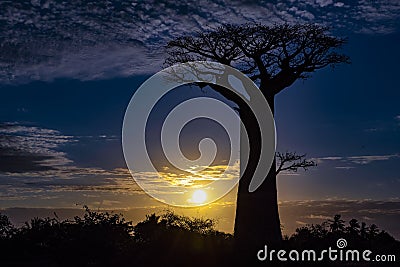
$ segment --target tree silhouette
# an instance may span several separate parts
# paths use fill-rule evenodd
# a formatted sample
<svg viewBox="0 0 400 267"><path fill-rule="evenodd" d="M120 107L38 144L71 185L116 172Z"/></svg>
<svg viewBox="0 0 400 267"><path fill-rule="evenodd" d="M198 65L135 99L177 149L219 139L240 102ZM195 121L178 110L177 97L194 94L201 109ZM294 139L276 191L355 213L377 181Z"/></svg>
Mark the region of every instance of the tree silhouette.
<svg viewBox="0 0 400 267"><path fill-rule="evenodd" d="M379 229L376 224L373 224L369 226L367 234L369 238L373 238L378 235L379 231Z"/></svg>
<svg viewBox="0 0 400 267"><path fill-rule="evenodd" d="M268 102L274 114L274 100L276 95L299 79L306 79L316 70L329 66L333 67L341 63L349 63L349 58L334 51L345 43L345 39L329 35L327 27L310 24L278 24L270 26L258 24L247 24L243 25L225 25L206 32L198 32L192 36L183 36L169 42L167 46L168 56L165 63L169 65L196 60L216 61L239 69L255 82ZM247 166L239 183L235 223L235 237L242 250L247 250L253 255L255 251L266 243L271 244L279 244L282 240L277 202L276 175L276 168L271 168L264 183L254 192L249 193L248 188L258 161L260 153L260 132L256 121L248 108L237 102L233 93L214 86L214 89L229 100L235 102L238 106L240 116L245 122L250 142L250 153Z"/></svg>
<svg viewBox="0 0 400 267"><path fill-rule="evenodd" d="M12 224L7 216L0 213L0 239L7 239L9 238L14 234L16 230L14 226Z"/></svg>
<svg viewBox="0 0 400 267"><path fill-rule="evenodd" d="M306 155L305 154L299 155L294 152L287 152L283 153L279 152L276 152L277 166L276 173L277 175L283 171L296 172L297 172L299 168L306 170L310 167L316 166L316 163L314 161L305 159Z"/></svg>
<svg viewBox="0 0 400 267"><path fill-rule="evenodd" d="M364 238L367 236L367 231L368 229L365 222L362 222L360 229L360 235L363 239Z"/></svg>
<svg viewBox="0 0 400 267"><path fill-rule="evenodd" d="M199 260L192 264L201 266L208 265L212 262L218 261L221 257L215 256L220 252L225 255L229 251L231 235L220 232L215 229L215 221L210 219L194 218L178 215L170 211L160 215L153 214L147 215L145 220L137 224L134 228L134 240L144 248L143 253L146 257L147 265L157 264L161 260L153 256L155 250L160 251L165 251L161 255L165 256L164 262L179 262L184 266L191 262L192 258L198 258L200 254L205 254L210 258ZM177 253L181 255L176 259L171 259L170 256ZM199 263L203 260L203 264Z"/></svg>
<svg viewBox="0 0 400 267"><path fill-rule="evenodd" d="M333 220L328 220L330 229L330 231L334 233L335 232L343 232L345 228L345 221L341 219L341 215L338 214L334 216Z"/></svg>
<svg viewBox="0 0 400 267"><path fill-rule="evenodd" d="M346 228L348 233L352 235L358 235L360 231L359 228L360 230L360 225L357 219L351 219L349 222L349 226Z"/></svg>
<svg viewBox="0 0 400 267"><path fill-rule="evenodd" d="M376 254L394 255L396 259L399 257L400 242L385 231L379 231L377 226L374 224L367 226L365 222L361 222L361 228L357 219L351 219L347 227L344 227L344 222L341 218L341 215L335 215L333 219L325 221L320 224L315 224L302 226L296 229L295 233L288 238L284 243L284 246L291 249L296 248L302 249L307 248L312 248L317 251L320 251L329 246L336 243L339 238L344 238L347 242L349 247L357 249L368 249L372 251ZM390 266L397 266L398 262L392 261L394 262L385 262ZM343 262L334 264L330 263L326 266L342 266ZM373 263L369 265L365 263L359 263L360 266L375 266ZM358 266L357 262L354 262L350 265ZM330 230L329 232L326 226L329 226ZM301 266L309 266L302 263Z"/></svg>
<svg viewBox="0 0 400 267"><path fill-rule="evenodd" d="M84 266L108 266L117 260L125 258L125 253L131 253L134 248L132 239L133 227L130 222L125 221L121 214L113 214L106 212L99 212L93 211L85 206L85 213L83 217L76 216L73 220L67 220L61 221L56 218L33 218L18 230L15 239L20 241L17 248L20 248L12 253L16 254L21 249L26 255L25 260L29 262L34 262L43 260L50 261L42 264L45 266L51 266L51 262L55 262L59 265L64 266L73 266L77 265Z"/></svg>

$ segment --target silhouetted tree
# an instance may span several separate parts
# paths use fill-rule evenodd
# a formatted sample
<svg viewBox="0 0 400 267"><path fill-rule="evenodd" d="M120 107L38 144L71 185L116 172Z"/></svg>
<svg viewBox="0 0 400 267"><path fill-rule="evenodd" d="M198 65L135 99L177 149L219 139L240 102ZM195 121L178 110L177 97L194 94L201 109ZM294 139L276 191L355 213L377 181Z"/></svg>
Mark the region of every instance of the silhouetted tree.
<svg viewBox="0 0 400 267"><path fill-rule="evenodd" d="M132 237L133 226L128 222L119 214L113 214L106 212L95 212L85 207L85 213L83 217L76 217L72 220L67 220L61 221L57 218L35 218L28 222L17 231L12 241L14 241L16 246L7 256L11 257L14 262L22 261L21 265L26 266L28 265L33 266L41 262L41 266L80 266L108 266L119 263L130 255L134 249ZM24 257L17 257L21 254Z"/></svg>
<svg viewBox="0 0 400 267"><path fill-rule="evenodd" d="M305 159L306 155L305 154L301 155L299 155L294 152L287 152L283 153L279 152L276 152L277 165L276 174L278 175L281 171L297 172L299 168L301 168L306 171L307 169L311 167L316 166L316 164L314 161Z"/></svg>
<svg viewBox="0 0 400 267"><path fill-rule="evenodd" d="M365 222L362 222L361 224L360 231L360 235L362 238L366 238L367 234L367 231L368 229Z"/></svg>
<svg viewBox="0 0 400 267"><path fill-rule="evenodd" d="M16 231L15 227L12 224L7 216L0 213L0 239L7 239L13 236L13 235Z"/></svg>
<svg viewBox="0 0 400 267"><path fill-rule="evenodd" d="M334 216L333 220L328 219L330 230L330 231L334 233L337 232L343 232L345 228L345 221L341 219L341 215L338 214Z"/></svg>
<svg viewBox="0 0 400 267"><path fill-rule="evenodd" d="M358 235L360 230L358 229L360 229L360 225L357 219L352 219L349 221L349 225L346 229L349 234L354 235Z"/></svg>
<svg viewBox="0 0 400 267"><path fill-rule="evenodd" d="M306 79L315 71L326 67L349 62L349 58L334 51L345 43L344 39L332 36L328 32L328 28L319 25L307 24L298 24L292 25L286 24L269 26L258 24L246 24L244 25L225 25L210 31L198 32L192 36L183 36L169 42L167 46L168 56L165 63L170 65L181 62L186 62L196 60L206 60L215 61L238 68L258 84L261 91L268 102L274 114L274 100L276 95L299 79ZM239 183L235 224L235 238L243 249L249 250L252 254L263 244L281 243L281 233L277 202L276 181L276 169L272 167L264 183L253 193L248 192L249 185L256 167L260 153L260 132L254 116L244 104L236 101L236 95L215 85L213 88L225 97L238 105L240 115L248 133L250 142L250 153L247 166Z"/></svg>
<svg viewBox="0 0 400 267"><path fill-rule="evenodd" d="M323 222L320 224L316 224L311 226L311 232L312 232L314 237L319 238L325 238L328 233L327 226L328 222Z"/></svg>
<svg viewBox="0 0 400 267"><path fill-rule="evenodd" d="M215 229L215 221L210 219L194 218L178 215L169 211L160 215L153 214L147 215L145 220L137 224L134 228L134 240L140 244L142 248L140 255L142 263L147 266L155 266L167 261L169 266L185 266L189 265L194 266L219 266L226 262L226 258L231 257L231 235L220 232ZM156 250L158 253L157 257L153 257ZM176 255L172 259L170 255ZM192 259L196 259L194 263Z"/></svg>
<svg viewBox="0 0 400 267"><path fill-rule="evenodd" d="M379 229L376 224L373 224L369 226L368 229L367 235L369 239L371 239L377 236L379 232Z"/></svg>
<svg viewBox="0 0 400 267"><path fill-rule="evenodd" d="M394 255L396 259L400 256L400 242L396 240L393 236L384 231L379 231L377 226L373 224L368 228L364 222L361 223L361 228L357 219L350 219L348 227L344 228L344 221L342 220L340 215L335 215L333 220L324 221L320 224L305 225L297 228L294 234L284 241L284 246L288 249L313 249L320 252L327 247L331 246L336 243L339 238L346 238L349 248L364 249L369 249L375 254ZM397 266L399 264L395 262L385 262L390 266ZM341 266L343 262L335 264L329 263L326 266ZM359 266L375 266L373 262L371 265L364 263L360 263ZM358 263L354 262L350 265L358 266ZM326 228L329 224L330 231L328 232ZM309 265L301 263L301 266L307 266Z"/></svg>

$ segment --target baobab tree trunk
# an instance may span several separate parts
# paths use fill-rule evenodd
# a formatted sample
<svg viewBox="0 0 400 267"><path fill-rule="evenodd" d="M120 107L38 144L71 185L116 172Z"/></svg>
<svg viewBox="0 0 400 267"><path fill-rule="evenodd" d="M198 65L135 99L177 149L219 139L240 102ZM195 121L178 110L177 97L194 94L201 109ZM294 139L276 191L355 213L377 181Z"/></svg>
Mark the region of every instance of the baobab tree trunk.
<svg viewBox="0 0 400 267"><path fill-rule="evenodd" d="M276 166L275 159L266 178L260 187L255 191L250 193L248 189L260 156L261 146L261 135L256 118L249 107L238 95L223 87L217 86L211 87L221 94L227 99L237 104L239 108L239 113L242 121L246 129L249 139L249 146L250 150L248 156L241 152L241 162L248 161L247 168L241 170L242 176L239 183L234 231L236 256L242 258L245 264L252 260L256 260L258 250L262 249L266 244L270 246L280 246L282 239L278 209L276 181ZM271 110L274 114L274 95L268 95L264 93ZM267 90L262 90L262 92L270 92ZM243 168L243 163L240 167Z"/></svg>
<svg viewBox="0 0 400 267"><path fill-rule="evenodd" d="M237 252L242 257L251 257L250 260L255 260L258 251L264 247L264 245L275 246L275 248L281 244L282 239L278 209L276 179L276 166L275 159L266 178L262 185L255 191L250 193L248 190L254 171L257 165L261 147L260 145L261 139L260 133L257 122L252 114L245 108L240 108L240 115L245 124L247 132L249 136L250 150L248 157L248 166L244 172L239 184L238 192L234 233ZM266 96L271 109L274 113L274 96L270 97ZM242 156L241 152L241 161L244 160Z"/></svg>

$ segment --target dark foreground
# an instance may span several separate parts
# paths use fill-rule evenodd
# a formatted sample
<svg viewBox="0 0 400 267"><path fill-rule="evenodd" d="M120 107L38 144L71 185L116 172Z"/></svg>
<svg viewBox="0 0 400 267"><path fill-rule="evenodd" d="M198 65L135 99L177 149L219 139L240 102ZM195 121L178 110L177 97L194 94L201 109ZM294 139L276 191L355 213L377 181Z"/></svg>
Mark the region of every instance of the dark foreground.
<svg viewBox="0 0 400 267"><path fill-rule="evenodd" d="M91 211L87 208L84 216L62 221L56 218L35 218L21 227L17 228L13 226L5 215L0 215L0 266L174 266L314 266L399 266L400 256L400 243L387 233L378 229L376 225L369 226L354 219L345 224L339 215L321 224L299 227L291 237L285 237L281 245L268 247L265 261L257 260L257 251L249 258L244 257L234 246L234 239L232 235L216 231L214 220L183 217L170 212L160 215L151 214L143 221L135 225L124 219L122 215ZM330 247L337 250L338 261L331 261L326 253L322 261L318 261L321 251ZM360 250L360 261L345 261L346 250ZM339 238L345 239L347 244L342 250L344 260L339 261L340 253L337 242ZM316 254L316 262L312 261L312 254L308 260L308 252L304 255L305 261L301 261L303 250L314 250ZM283 256L287 261L278 261L276 253L281 249L287 252ZM365 250L371 250L372 254L368 255L371 261L364 261L361 254ZM383 255L387 262L378 262L374 259L376 255ZM293 250L299 251L299 261L289 259L289 254L296 260L296 253L289 253ZM271 261L269 257L271 250L275 250ZM263 258L266 254L262 252L258 255Z"/></svg>

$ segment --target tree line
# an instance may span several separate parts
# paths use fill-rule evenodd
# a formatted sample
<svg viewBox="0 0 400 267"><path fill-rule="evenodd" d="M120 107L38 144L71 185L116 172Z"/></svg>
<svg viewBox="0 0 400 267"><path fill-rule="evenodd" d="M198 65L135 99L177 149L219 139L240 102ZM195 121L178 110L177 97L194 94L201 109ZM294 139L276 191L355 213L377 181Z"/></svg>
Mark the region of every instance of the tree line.
<svg viewBox="0 0 400 267"><path fill-rule="evenodd" d="M160 214L148 214L145 219L135 225L124 218L122 214L94 211L85 206L85 214L81 217L77 216L72 219L60 220L56 213L53 218L34 218L19 227L14 226L6 215L0 214L0 249L1 253L0 266L157 266L235 266L246 263L235 257L235 249L233 235L216 230L216 221L211 219L182 216L170 211ZM367 226L364 222L359 223L357 219L351 219L347 224L338 214L332 218L319 224L308 225L297 228L294 234L284 237L281 248L290 249L325 249L329 246L334 247L338 238L346 238L349 248L360 249L370 249L376 253L399 253L400 242L385 231L380 229L374 224ZM283 262L275 265L287 266Z"/></svg>

